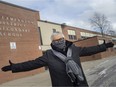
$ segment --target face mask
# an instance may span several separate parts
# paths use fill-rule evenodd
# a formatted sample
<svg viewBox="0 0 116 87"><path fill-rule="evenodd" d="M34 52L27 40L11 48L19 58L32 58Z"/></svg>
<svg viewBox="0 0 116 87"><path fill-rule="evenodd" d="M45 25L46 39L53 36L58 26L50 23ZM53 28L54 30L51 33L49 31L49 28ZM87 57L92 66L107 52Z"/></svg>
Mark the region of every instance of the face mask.
<svg viewBox="0 0 116 87"><path fill-rule="evenodd" d="M60 49L64 49L66 45L65 46L65 42L64 38L60 38L62 39L54 41L51 43L56 47Z"/></svg>

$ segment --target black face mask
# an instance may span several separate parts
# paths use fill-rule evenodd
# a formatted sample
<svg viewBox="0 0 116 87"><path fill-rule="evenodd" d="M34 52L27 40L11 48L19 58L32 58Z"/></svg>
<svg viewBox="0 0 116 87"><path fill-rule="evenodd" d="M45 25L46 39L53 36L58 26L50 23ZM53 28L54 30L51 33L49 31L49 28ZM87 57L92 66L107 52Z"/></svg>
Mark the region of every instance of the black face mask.
<svg viewBox="0 0 116 87"><path fill-rule="evenodd" d="M54 41L52 41L52 45L53 45L58 48L60 49L64 49L66 46L65 42L67 42L63 39L65 38L61 38L61 39Z"/></svg>

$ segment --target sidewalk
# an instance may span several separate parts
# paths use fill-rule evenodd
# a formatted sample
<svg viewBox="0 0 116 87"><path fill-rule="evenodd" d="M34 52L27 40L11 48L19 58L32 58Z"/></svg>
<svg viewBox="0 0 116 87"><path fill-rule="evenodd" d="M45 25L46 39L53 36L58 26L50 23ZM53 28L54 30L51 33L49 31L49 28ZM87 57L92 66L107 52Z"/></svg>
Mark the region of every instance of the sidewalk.
<svg viewBox="0 0 116 87"><path fill-rule="evenodd" d="M46 86L50 86L51 84L50 80L49 71L48 70L42 73L31 76L30 76L23 78L11 81L1 84L0 87L37 87Z"/></svg>
<svg viewBox="0 0 116 87"><path fill-rule="evenodd" d="M1 84L0 87L42 87L42 86L46 87L50 86L49 87L51 86L50 76L49 75L49 71L48 70L42 73L27 77L19 79L12 81L10 81L6 83ZM82 62L82 66L85 73L86 76L87 74L86 73L93 68L104 63L108 60L114 58L116 58L116 56L108 58L107 58L91 61L86 62Z"/></svg>

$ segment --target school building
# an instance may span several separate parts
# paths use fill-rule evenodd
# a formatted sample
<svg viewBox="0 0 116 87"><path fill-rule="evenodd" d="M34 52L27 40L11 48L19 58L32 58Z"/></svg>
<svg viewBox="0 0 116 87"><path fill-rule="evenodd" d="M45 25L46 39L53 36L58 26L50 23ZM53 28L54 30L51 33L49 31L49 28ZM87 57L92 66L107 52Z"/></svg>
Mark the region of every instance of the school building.
<svg viewBox="0 0 116 87"><path fill-rule="evenodd" d="M95 45L102 44L104 39L107 41L110 40L114 40L112 41L116 42L116 37L107 35L106 36L105 38L102 38L100 33L99 33L92 31L71 26L64 24L65 23L61 24L43 20L40 19L39 11L34 10L27 8L19 6L9 3L1 1L0 2L0 68L4 66L9 64L8 61L9 60L13 61L11 62L17 63L32 60L42 55L46 50L51 49L50 45L51 43L50 37L52 33L57 31L61 32L65 35L66 39L73 42L76 41L74 45L86 47ZM16 73L12 74L12 72L0 72L0 83L2 83L11 80L27 76L39 73L45 71L45 67L38 69L26 72ZM107 52L96 54L91 56L83 57L82 56L81 61L87 61L94 60L106 57L111 56L116 54L115 48L112 48L107 50Z"/></svg>
<svg viewBox="0 0 116 87"><path fill-rule="evenodd" d="M3 65L4 66L9 64L8 60L10 60L15 63L31 60L37 58L37 57L42 55L42 50L40 48L40 36L38 32L38 28L37 21L40 20L39 12L35 10L30 9L22 7L12 4L6 2L0 1L0 69ZM26 76L41 72L42 72L46 69L42 68L40 69L35 70L28 72L26 72L18 74L12 74L12 72L8 72L4 73L5 72L0 72L0 83L7 81L12 80L17 78Z"/></svg>

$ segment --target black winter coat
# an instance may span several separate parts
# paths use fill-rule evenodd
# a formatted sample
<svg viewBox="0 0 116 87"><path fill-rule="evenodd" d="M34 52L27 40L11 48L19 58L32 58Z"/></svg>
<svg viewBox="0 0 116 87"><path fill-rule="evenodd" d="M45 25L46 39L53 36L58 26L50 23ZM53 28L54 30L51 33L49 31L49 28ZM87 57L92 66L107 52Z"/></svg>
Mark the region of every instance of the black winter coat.
<svg viewBox="0 0 116 87"><path fill-rule="evenodd" d="M34 60L29 61L15 64L12 65L12 72L14 73L18 72L22 72L31 70L39 68L44 66L48 66L51 78L52 86L57 87L55 86L59 87L58 86L64 87L62 86L66 87L64 86L74 87L84 87L82 86L88 87L88 84L84 74L83 70L82 70L83 74L85 80L82 82L80 82L79 86L75 86L77 85L74 86L74 84L75 83L72 83L66 72L66 68L65 63L56 56L55 56L51 50L47 50L43 56L39 57ZM80 62L80 58L78 57L83 56L87 56L101 52L105 51L106 50L106 46L104 44L90 47L78 47L73 44L71 44L72 52L72 57L75 62L78 63L78 64L81 68L82 69L82 67ZM70 43L69 41L68 43Z"/></svg>

